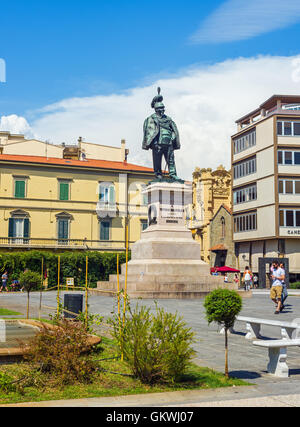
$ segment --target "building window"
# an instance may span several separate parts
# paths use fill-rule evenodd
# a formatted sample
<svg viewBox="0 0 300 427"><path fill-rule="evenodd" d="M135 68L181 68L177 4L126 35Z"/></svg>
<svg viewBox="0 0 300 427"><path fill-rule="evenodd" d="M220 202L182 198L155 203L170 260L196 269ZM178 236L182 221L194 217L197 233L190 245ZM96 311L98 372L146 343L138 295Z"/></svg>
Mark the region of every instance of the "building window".
<svg viewBox="0 0 300 427"><path fill-rule="evenodd" d="M300 227L300 210L292 209L280 209L279 214L279 223L280 227Z"/></svg>
<svg viewBox="0 0 300 427"><path fill-rule="evenodd" d="M255 183L254 185L248 186L241 189L235 190L233 194L234 204L235 205L255 200L257 200L257 186Z"/></svg>
<svg viewBox="0 0 300 427"><path fill-rule="evenodd" d="M14 181L14 197L17 198L24 199L26 194L26 181L23 179L17 179L17 177Z"/></svg>
<svg viewBox="0 0 300 427"><path fill-rule="evenodd" d="M226 231L226 222L224 217L222 217L221 220L221 238L224 239L225 239Z"/></svg>
<svg viewBox="0 0 300 427"><path fill-rule="evenodd" d="M282 179L280 179L279 182L279 194L292 194L296 195L300 194L300 180Z"/></svg>
<svg viewBox="0 0 300 427"><path fill-rule="evenodd" d="M234 232L237 233L241 232L252 231L257 229L257 214L258 213L254 212L252 213L240 215L234 217Z"/></svg>
<svg viewBox="0 0 300 427"><path fill-rule="evenodd" d="M68 181L59 181L59 200L63 201L67 201L70 200L70 182Z"/></svg>
<svg viewBox="0 0 300 427"><path fill-rule="evenodd" d="M300 165L300 151L284 151L280 150L279 152L278 150L278 164L283 165Z"/></svg>
<svg viewBox="0 0 300 427"><path fill-rule="evenodd" d="M59 219L58 220L58 243L61 245L67 245L69 240L69 228L70 220L66 218L61 218Z"/></svg>
<svg viewBox="0 0 300 427"><path fill-rule="evenodd" d="M278 121L277 124L277 135L280 136L300 136L300 121Z"/></svg>
<svg viewBox="0 0 300 427"><path fill-rule="evenodd" d="M29 242L30 223L28 218L14 217L13 217L9 219L9 232L8 234L10 239L13 244L28 244Z"/></svg>
<svg viewBox="0 0 300 427"><path fill-rule="evenodd" d="M246 161L234 165L234 179L236 179L252 174L256 173L257 169L256 162L256 157L254 157Z"/></svg>
<svg viewBox="0 0 300 427"><path fill-rule="evenodd" d="M115 187L113 183L109 182L105 183L101 183L99 186L99 201L106 204L113 204L116 202L115 193Z"/></svg>
<svg viewBox="0 0 300 427"><path fill-rule="evenodd" d="M251 147L256 145L256 129L255 129L250 132L246 134L244 134L238 138L234 140L234 154L237 154Z"/></svg>
<svg viewBox="0 0 300 427"><path fill-rule="evenodd" d="M100 224L100 240L103 241L109 241L110 239L110 230L111 226L110 221L101 221Z"/></svg>
<svg viewBox="0 0 300 427"><path fill-rule="evenodd" d="M141 220L141 232L145 231L148 227L148 221L146 220Z"/></svg>

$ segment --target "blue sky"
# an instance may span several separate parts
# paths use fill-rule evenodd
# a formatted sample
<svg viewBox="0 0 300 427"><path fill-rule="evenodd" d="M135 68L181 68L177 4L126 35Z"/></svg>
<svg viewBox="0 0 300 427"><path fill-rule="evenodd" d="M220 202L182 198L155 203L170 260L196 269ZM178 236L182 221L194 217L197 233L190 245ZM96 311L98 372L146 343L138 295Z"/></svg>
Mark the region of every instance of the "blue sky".
<svg viewBox="0 0 300 427"><path fill-rule="evenodd" d="M144 0L16 0L12 2L1 2L0 57L6 64L6 83L0 83L0 130L20 132L54 142L73 142L79 135L93 142L118 145L121 138L127 139L132 155L132 160L145 163L151 161L140 149L142 123L145 115L151 113L149 106L157 85L161 85L168 111L180 125L183 143L183 170L187 177L190 167L199 166L200 158L204 167L230 164L229 154L221 149L234 131L234 121L275 93L300 93L300 0L220 0L202 1L196 0L152 2ZM199 148L198 157L190 156L192 143ZM120 123L112 131L112 117ZM208 142L211 146L210 154L204 152ZM232 100L231 106L226 104L228 98ZM216 116L219 121L216 132Z"/></svg>
<svg viewBox="0 0 300 427"><path fill-rule="evenodd" d="M296 55L299 51L299 23L292 22L288 27L279 30L273 29L269 33L256 36L247 40L235 40L229 43L196 43L192 38L199 28L212 17L225 2L218 0L208 1L190 0L167 0L163 2L151 3L145 0L55 0L16 0L12 2L2 2L1 9L0 46L0 57L6 61L7 71L7 83L1 85L0 115L17 114L26 114L30 111L65 98L76 96L87 96L116 92L148 82L155 76L167 76L184 68L198 64L219 62L229 58L236 58L240 56L267 55ZM274 7L277 1L272 1Z"/></svg>

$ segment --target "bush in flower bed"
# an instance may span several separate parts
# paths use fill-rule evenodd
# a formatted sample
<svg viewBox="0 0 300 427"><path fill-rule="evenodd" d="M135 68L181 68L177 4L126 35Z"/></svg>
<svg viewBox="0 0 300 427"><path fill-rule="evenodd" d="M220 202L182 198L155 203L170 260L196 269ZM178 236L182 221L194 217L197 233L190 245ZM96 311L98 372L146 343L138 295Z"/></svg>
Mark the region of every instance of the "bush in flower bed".
<svg viewBox="0 0 300 427"><path fill-rule="evenodd" d="M60 385L67 385L75 382L88 383L92 381L93 375L97 369L97 363L90 358L85 358L84 355L88 348L88 340L89 336L86 330L85 325L81 322L71 322L66 320L58 321L56 327L43 326L40 332L33 338L28 347L24 349L25 353L24 357L26 361L30 362L33 368L44 373L49 373L52 381Z"/></svg>
<svg viewBox="0 0 300 427"><path fill-rule="evenodd" d="M156 313L151 313L150 309L143 306L136 305L133 311L129 305L128 315L125 317L124 328L117 317L111 320L113 327L113 336L117 341L124 356L124 360L128 362L132 374L143 383L150 384L161 382L175 382L185 373L189 365L194 352L192 345L194 342L194 333L186 325L182 318L175 314L168 313L163 309L156 307Z"/></svg>

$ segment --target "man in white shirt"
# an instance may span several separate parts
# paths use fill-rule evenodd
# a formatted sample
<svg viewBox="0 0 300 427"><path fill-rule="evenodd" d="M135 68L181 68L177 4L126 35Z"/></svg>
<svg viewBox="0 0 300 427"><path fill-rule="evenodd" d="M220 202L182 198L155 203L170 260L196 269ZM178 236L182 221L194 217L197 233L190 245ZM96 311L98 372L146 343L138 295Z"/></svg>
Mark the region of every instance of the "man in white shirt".
<svg viewBox="0 0 300 427"><path fill-rule="evenodd" d="M283 291L282 283L285 279L285 274L284 270L279 267L279 265L278 261L274 261L272 267L271 272L272 285L270 293L270 297L276 305L276 309L275 314L279 314L280 313L281 303L282 289Z"/></svg>

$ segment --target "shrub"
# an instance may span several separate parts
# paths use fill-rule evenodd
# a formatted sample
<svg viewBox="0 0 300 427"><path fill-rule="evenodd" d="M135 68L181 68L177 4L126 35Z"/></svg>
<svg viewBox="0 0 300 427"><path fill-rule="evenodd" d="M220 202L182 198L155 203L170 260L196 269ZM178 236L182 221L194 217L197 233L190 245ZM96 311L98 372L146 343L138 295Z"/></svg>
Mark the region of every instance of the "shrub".
<svg viewBox="0 0 300 427"><path fill-rule="evenodd" d="M10 376L2 372L0 372L0 391L2 391L6 393L15 391L16 388L14 384L14 379Z"/></svg>
<svg viewBox="0 0 300 427"><path fill-rule="evenodd" d="M162 381L173 382L178 380L185 372L194 353L192 346L194 339L194 334L177 314L170 314L161 309L156 308L156 313L152 314L149 308L136 306L135 310L132 311L129 304L129 315L125 320L124 328L120 328L119 320L116 318L111 321L113 325L113 334L117 341L134 376L140 379L143 383L152 384Z"/></svg>
<svg viewBox="0 0 300 427"><path fill-rule="evenodd" d="M205 298L204 306L206 310L206 316L209 324L216 321L219 325L223 325L225 329L225 373L226 377L229 377L228 368L228 329L234 326L234 324L236 317L242 309L242 299L236 291L232 291L227 289L216 289Z"/></svg>
<svg viewBox="0 0 300 427"><path fill-rule="evenodd" d="M41 272L42 259L44 259L44 267L48 274L48 283L49 287L53 287L57 285L58 267L58 256L61 256L61 279L63 283L67 277L74 277L75 281L75 286L85 286L86 255L88 255L89 261L88 271L89 283L91 287L96 286L96 282L108 280L110 274L116 274L117 270L117 253L104 253L96 251L91 251L87 253L79 252L69 252L57 253L45 251L31 250L31 251L8 253L0 253L0 272L6 270L8 271L10 278L13 273L18 276L26 269L39 273ZM120 264L125 263L125 253L120 254Z"/></svg>
<svg viewBox="0 0 300 427"><path fill-rule="evenodd" d="M80 322L75 323L65 320L58 322L57 327L51 328L45 325L42 329L33 339L30 343L28 348L25 348L25 359L34 365L38 364L40 368L43 372L48 372L55 380L58 385L65 385L72 384L76 381L86 383L90 382L93 374L96 369L96 365L94 361L83 357L83 353L87 350L87 343L88 335L84 325Z"/></svg>
<svg viewBox="0 0 300 427"><path fill-rule="evenodd" d="M295 283L290 283L290 288L293 289L300 289L300 282L293 282Z"/></svg>
<svg viewBox="0 0 300 427"><path fill-rule="evenodd" d="M41 280L41 274L35 272L29 271L24 271L20 276L20 285L27 293L27 320L29 317L29 300L30 292L41 289L42 285Z"/></svg>

